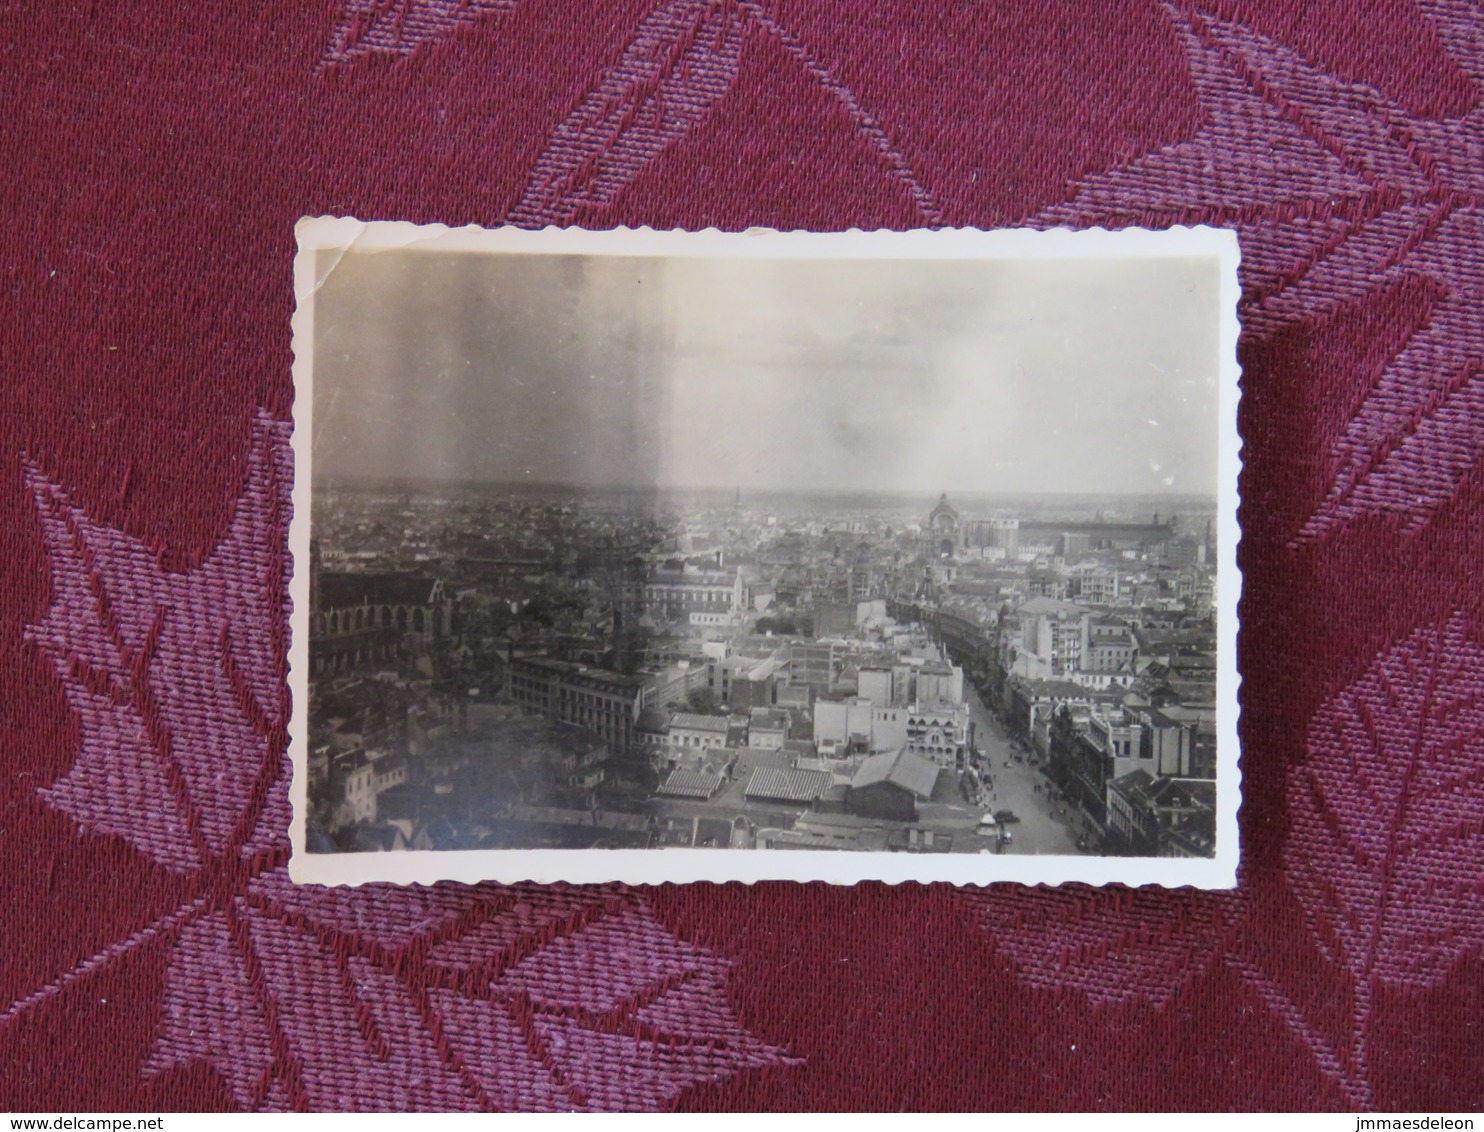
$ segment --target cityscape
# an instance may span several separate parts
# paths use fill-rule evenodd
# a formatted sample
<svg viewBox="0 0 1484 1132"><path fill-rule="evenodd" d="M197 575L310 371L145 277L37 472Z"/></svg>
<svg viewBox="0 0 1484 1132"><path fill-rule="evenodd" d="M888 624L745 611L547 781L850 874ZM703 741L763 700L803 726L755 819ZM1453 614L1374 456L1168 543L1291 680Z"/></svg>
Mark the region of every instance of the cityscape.
<svg viewBox="0 0 1484 1132"><path fill-rule="evenodd" d="M1196 498L968 501L700 494L643 504L624 493L337 484L317 494L312 572L310 851L663 847L1212 856L1215 832L1214 503Z"/></svg>
<svg viewBox="0 0 1484 1132"><path fill-rule="evenodd" d="M1218 847L1218 561L1231 561L1218 506L1218 265L1206 259L896 260L483 253L351 249L325 260L315 293L311 508L296 568L308 574L305 852L321 855L421 851L689 849L1216 859Z"/></svg>

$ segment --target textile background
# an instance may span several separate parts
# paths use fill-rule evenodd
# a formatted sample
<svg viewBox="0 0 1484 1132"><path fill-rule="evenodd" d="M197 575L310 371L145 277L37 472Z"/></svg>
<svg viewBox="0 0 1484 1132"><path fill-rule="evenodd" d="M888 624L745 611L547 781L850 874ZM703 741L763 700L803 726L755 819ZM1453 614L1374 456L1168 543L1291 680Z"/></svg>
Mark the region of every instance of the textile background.
<svg viewBox="0 0 1484 1132"><path fill-rule="evenodd" d="M1484 530L1476 521L1484 502L1484 13L1463 0L1026 2L774 0L313 0L125 5L59 0L0 12L2 309L0 324L0 940L0 1105L32 1110L233 1108L1136 1109L1484 1109ZM461 224L794 228L1217 224L1243 241L1242 886L1234 893L816 886L295 891L285 880L284 725L293 222L316 213Z"/></svg>

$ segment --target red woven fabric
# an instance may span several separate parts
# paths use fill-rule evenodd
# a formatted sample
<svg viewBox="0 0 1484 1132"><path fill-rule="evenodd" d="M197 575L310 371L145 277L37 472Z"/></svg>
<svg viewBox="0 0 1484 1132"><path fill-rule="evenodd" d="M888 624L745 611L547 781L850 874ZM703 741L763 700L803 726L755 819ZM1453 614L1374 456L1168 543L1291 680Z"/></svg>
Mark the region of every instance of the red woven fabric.
<svg viewBox="0 0 1484 1132"><path fill-rule="evenodd" d="M216 4L93 5L63 0L4 15L0 455L0 791L0 1104L17 1109L381 1108L1002 1109L1470 1109L1484 1096L1484 613L1481 454L1484 419L1484 16L1463 0L1371 0L1327 8L1289 2L924 4L777 0L624 0L601 6L522 0L271 0L229 11ZM1243 883L1237 893L731 885L627 890L456 888L309 893L284 880L284 593L287 510L292 224L315 213L442 222L807 228L1211 223L1236 228L1243 242Z"/></svg>

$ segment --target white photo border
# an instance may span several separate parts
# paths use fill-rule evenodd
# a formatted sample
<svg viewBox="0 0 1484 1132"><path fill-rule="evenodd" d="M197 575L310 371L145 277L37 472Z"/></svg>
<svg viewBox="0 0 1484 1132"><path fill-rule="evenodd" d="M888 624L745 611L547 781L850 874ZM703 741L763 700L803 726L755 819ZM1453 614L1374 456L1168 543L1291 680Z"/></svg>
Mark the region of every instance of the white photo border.
<svg viewBox="0 0 1484 1132"><path fill-rule="evenodd" d="M1148 229L941 229L904 231L786 232L769 229L691 231L479 228L307 216L296 224L294 350L293 511L288 545L292 557L290 646L291 878L296 883L343 886L369 883L498 882L659 884L663 883L789 881L852 884L869 881L982 885L997 883L1235 888L1241 849L1237 817L1242 795L1239 736L1238 609L1243 584L1238 565L1241 444L1237 426L1241 374L1237 356L1240 248L1234 231L1203 226ZM427 251L678 257L849 259L1060 259L1213 257L1220 264L1218 369L1217 712L1216 849L1213 859L1184 858L705 849L477 850L315 853L306 852L311 484L315 295L339 258L321 270L324 251L400 251L414 246Z"/></svg>

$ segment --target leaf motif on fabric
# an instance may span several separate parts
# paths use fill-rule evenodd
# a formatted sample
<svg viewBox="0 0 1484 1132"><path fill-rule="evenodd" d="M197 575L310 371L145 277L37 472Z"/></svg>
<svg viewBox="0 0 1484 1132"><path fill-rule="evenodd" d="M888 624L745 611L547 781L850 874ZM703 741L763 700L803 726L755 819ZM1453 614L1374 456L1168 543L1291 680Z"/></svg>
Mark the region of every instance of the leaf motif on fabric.
<svg viewBox="0 0 1484 1132"><path fill-rule="evenodd" d="M152 1075L193 1060L206 1060L222 1071L243 1107L270 1105L279 1090L292 1108L382 1110L490 1110L653 1109L695 1083L723 1079L745 1068L788 1061L781 1052L742 1029L726 1000L727 963L664 932L633 899L602 892L493 886L422 889L379 886L351 892L298 887L276 872L258 879L250 896L183 931L172 958L161 1032L146 1071ZM464 939L480 941L463 954L449 949ZM481 928L499 924L501 943Z"/></svg>
<svg viewBox="0 0 1484 1132"><path fill-rule="evenodd" d="M1187 983L1203 974L1224 954L1228 931L1237 914L1238 896L1226 893L1162 892L1151 889L1062 887L1025 893L993 887L966 895L997 950L1011 958L1021 981L1044 990L1077 989L1097 1003L1165 1002Z"/></svg>
<svg viewBox="0 0 1484 1132"><path fill-rule="evenodd" d="M666 0L645 17L619 59L554 130L507 219L524 227L571 224L611 204L642 170L704 120L735 83L747 34L753 30L772 36L807 75L840 103L860 136L877 152L885 172L910 194L927 224L940 225L943 215L882 124L863 107L856 96L757 0ZM402 59L473 24L494 20L515 7L519 0L344 0L318 71L330 70L375 57Z"/></svg>
<svg viewBox="0 0 1484 1132"><path fill-rule="evenodd" d="M245 1109L259 1107L273 1061L268 1023L244 969L243 957L232 938L226 916L217 912L185 926L174 944L159 1035L144 1068L145 1077L154 1077L177 1064L201 1058L210 1062L224 1075L239 1106Z"/></svg>
<svg viewBox="0 0 1484 1132"><path fill-rule="evenodd" d="M1394 984L1427 985L1439 981L1463 954L1484 945L1484 920L1477 913L1484 899L1484 649L1468 637L1463 615L1456 615L1443 628L1422 628L1375 660L1367 673L1320 708L1307 732L1307 759L1291 772L1288 795L1293 824L1284 850L1289 878L1327 955L1363 985L1375 978Z"/></svg>
<svg viewBox="0 0 1484 1132"><path fill-rule="evenodd" d="M72 769L40 793L92 834L118 834L171 872L200 872L202 895L109 947L0 1013L2 1025L151 939L166 938L172 945L156 1042L141 1071L150 1078L198 1060L214 1065L244 1109L334 1109L653 1108L689 1086L788 1058L743 1030L726 1001L727 963L675 939L622 891L553 886L372 885L352 890L293 885L280 866L288 825L285 682L288 494L292 471L288 425L262 415L254 422L246 486L223 540L200 565L183 573L165 571L142 542L93 521L35 468L27 468L52 568L52 604L27 635L50 660L79 721L80 747Z"/></svg>
<svg viewBox="0 0 1484 1132"><path fill-rule="evenodd" d="M694 1083L720 1081L746 1068L791 1061L777 1048L757 1040L738 1023L725 994L730 965L712 954L683 943L656 924L642 908L635 907L560 939L520 962L490 985L489 995L527 1025L533 1048L540 1049L554 1079L564 1084L575 1106L604 1111L656 1109Z"/></svg>
<svg viewBox="0 0 1484 1132"><path fill-rule="evenodd" d="M1241 236L1244 333L1266 335L1285 323L1322 317L1409 274L1434 279L1442 296L1431 317L1393 358L1332 446L1327 493L1294 542L1313 540L1365 514L1388 512L1415 530L1454 492L1481 454L1484 419L1484 234L1476 201L1484 182L1484 109L1441 121L1418 119L1371 87L1336 79L1285 47L1238 24L1183 5L1165 5L1187 51L1205 122L1195 137L1081 181L1068 201L1032 219L1036 225L1120 226L1206 223L1235 228ZM1446 2L1425 5L1446 48L1484 89L1478 54L1484 18L1474 5Z"/></svg>
<svg viewBox="0 0 1484 1132"><path fill-rule="evenodd" d="M486 18L500 15L514 8L520 0L345 0L318 68L338 66L379 55L394 58L407 57L419 49L436 43L460 28Z"/></svg>
<svg viewBox="0 0 1484 1132"><path fill-rule="evenodd" d="M752 30L771 36L810 79L827 91L845 111L859 135L876 151L885 173L904 187L929 225L941 223L942 213L880 123L861 104L858 98L762 5L752 0L669 0L646 17L622 57L555 131L509 216L509 222L528 227L570 224L607 205L649 164L698 125L731 88L737 76L747 34Z"/></svg>
<svg viewBox="0 0 1484 1132"><path fill-rule="evenodd" d="M285 814L286 686L278 667L285 643L284 605L289 563L282 547L292 470L287 424L260 415L254 422L245 489L224 538L204 562L183 574L166 571L143 542L95 522L32 466L27 471L51 565L52 603L45 618L26 632L49 658L79 723L80 745L72 770L40 792L43 798L93 833L118 834L169 870L183 872L200 867L210 857L248 852L282 842L284 831L259 828L265 810Z"/></svg>
<svg viewBox="0 0 1484 1132"><path fill-rule="evenodd" d="M524 193L509 215L512 223L530 227L571 223L581 209L606 204L651 160L695 126L730 87L735 78L749 18L734 0L672 0L647 16L620 60L559 126L532 171Z"/></svg>

